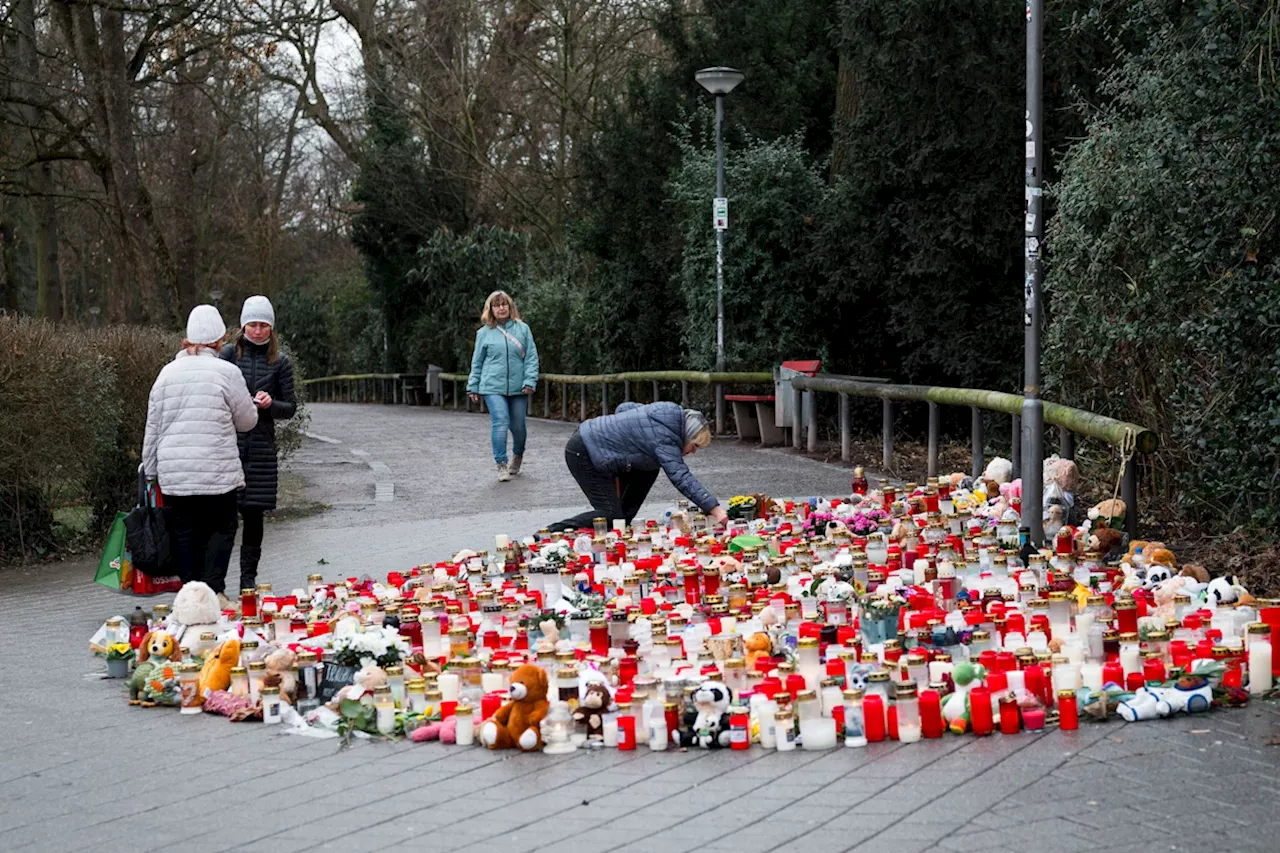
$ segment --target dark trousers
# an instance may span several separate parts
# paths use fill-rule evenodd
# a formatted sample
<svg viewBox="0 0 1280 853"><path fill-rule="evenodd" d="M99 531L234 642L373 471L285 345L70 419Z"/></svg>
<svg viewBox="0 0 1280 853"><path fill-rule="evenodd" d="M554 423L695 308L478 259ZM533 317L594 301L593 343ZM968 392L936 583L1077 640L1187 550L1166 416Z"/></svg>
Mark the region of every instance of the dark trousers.
<svg viewBox="0 0 1280 853"><path fill-rule="evenodd" d="M183 582L202 580L218 593L225 592L225 580L238 524L236 492L232 491L225 494L208 496L165 496L166 517L171 529L179 574Z"/></svg>
<svg viewBox="0 0 1280 853"><path fill-rule="evenodd" d="M254 588L257 583L257 571L262 552L265 510L259 508L241 507L240 512L243 522L243 529L240 553L240 582L239 589Z"/></svg>
<svg viewBox="0 0 1280 853"><path fill-rule="evenodd" d="M591 510L552 524L548 529L552 531L578 530L592 527L595 518L602 517L611 525L614 519L623 518L629 525L635 517L656 480L658 471L629 471L616 475L600 471L594 467L580 435L575 431L565 447L565 459L569 470L592 506Z"/></svg>

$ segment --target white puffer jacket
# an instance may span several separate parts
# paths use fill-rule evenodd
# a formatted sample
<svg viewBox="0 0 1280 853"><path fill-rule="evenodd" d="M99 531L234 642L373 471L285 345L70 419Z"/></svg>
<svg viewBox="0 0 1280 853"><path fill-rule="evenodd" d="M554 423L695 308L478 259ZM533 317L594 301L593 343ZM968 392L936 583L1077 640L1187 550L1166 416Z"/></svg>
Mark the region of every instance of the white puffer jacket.
<svg viewBox="0 0 1280 853"><path fill-rule="evenodd" d="M256 425L258 416L241 371L235 364L221 360L214 349L201 348L193 355L184 350L162 369L150 393L143 453L143 467L148 478L158 478L162 494L177 496L221 495L244 487L245 481L237 444L237 432L246 432Z"/></svg>

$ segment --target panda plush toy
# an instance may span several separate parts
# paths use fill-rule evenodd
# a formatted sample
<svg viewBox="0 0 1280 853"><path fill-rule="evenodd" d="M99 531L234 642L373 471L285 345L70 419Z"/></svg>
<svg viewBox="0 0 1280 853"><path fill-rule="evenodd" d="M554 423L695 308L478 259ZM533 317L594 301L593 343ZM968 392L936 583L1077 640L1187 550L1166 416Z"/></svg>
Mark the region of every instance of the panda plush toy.
<svg viewBox="0 0 1280 853"><path fill-rule="evenodd" d="M731 690L723 682L709 681L704 683L692 694L693 708L685 711L679 735L679 745L683 747L696 746L707 749L729 747L731 737L728 710L732 700Z"/></svg>

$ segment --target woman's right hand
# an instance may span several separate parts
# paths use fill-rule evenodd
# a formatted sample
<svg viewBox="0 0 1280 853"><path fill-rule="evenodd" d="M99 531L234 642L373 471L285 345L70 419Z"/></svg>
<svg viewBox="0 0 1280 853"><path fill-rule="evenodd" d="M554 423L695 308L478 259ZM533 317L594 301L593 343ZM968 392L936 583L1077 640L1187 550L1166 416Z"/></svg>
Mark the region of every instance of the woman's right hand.
<svg viewBox="0 0 1280 853"><path fill-rule="evenodd" d="M472 403L478 403L480 398L478 394L474 393L468 392L468 397Z"/></svg>
<svg viewBox="0 0 1280 853"><path fill-rule="evenodd" d="M722 525L726 523L728 519L727 513L721 506L717 505L709 514L711 518L715 521L717 525Z"/></svg>

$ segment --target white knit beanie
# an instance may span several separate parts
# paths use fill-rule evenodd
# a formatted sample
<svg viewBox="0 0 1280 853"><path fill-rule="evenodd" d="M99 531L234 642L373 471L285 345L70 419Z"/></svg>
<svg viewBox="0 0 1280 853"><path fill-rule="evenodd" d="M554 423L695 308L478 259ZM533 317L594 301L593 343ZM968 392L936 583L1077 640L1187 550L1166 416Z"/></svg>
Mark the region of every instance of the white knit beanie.
<svg viewBox="0 0 1280 853"><path fill-rule="evenodd" d="M271 302L266 296L254 295L245 300L240 319L241 328L252 322L262 322L274 327L275 323L274 310Z"/></svg>
<svg viewBox="0 0 1280 853"><path fill-rule="evenodd" d="M202 344L213 345L219 343L224 337L226 333L226 327L216 307L208 304L202 304L193 308L189 315L186 327L186 340L193 344Z"/></svg>

